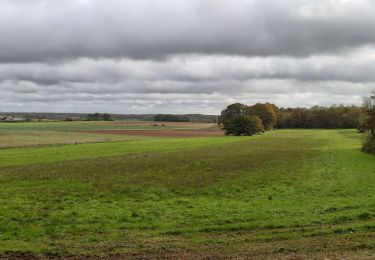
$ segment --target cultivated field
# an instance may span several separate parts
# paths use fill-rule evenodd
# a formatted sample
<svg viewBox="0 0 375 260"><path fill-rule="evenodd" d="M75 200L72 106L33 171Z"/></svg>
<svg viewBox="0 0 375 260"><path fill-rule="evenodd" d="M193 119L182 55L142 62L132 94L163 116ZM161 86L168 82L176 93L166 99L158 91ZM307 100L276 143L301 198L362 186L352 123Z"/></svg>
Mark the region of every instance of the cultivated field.
<svg viewBox="0 0 375 260"><path fill-rule="evenodd" d="M210 136L223 136L223 132L214 124L209 124L199 123L194 124L190 123L165 123L132 121L126 122L122 121L116 122L81 122L41 122L19 123L0 123L0 148L40 146L59 144L77 144L101 142L110 142L134 140L144 139L144 137L187 137Z"/></svg>
<svg viewBox="0 0 375 260"><path fill-rule="evenodd" d="M360 152L361 136L354 130L278 130L251 137L225 137L213 124L167 124L155 127L153 122L44 122L38 123L0 124L0 205L0 256L19 258L45 257L158 258L184 259L201 258L310 259L375 259L375 157ZM179 131L193 135L175 134Z"/></svg>

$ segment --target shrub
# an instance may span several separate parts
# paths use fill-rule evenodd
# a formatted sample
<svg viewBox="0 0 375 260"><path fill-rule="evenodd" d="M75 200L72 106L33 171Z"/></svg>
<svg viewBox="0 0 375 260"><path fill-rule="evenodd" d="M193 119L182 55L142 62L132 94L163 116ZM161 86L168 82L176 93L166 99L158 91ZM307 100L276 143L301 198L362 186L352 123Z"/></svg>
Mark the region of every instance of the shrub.
<svg viewBox="0 0 375 260"><path fill-rule="evenodd" d="M264 132L264 127L263 127L261 119L257 116L241 115L236 115L230 119L223 122L223 127L225 130L226 135L236 135L238 136L243 135L250 136L259 133Z"/></svg>
<svg viewBox="0 0 375 260"><path fill-rule="evenodd" d="M362 150L363 152L375 154L375 140L371 134L372 133L368 133L365 138L362 146Z"/></svg>
<svg viewBox="0 0 375 260"><path fill-rule="evenodd" d="M364 99L363 108L363 117L364 119L361 127L367 134L362 147L362 151L369 153L375 154L375 90L370 97Z"/></svg>

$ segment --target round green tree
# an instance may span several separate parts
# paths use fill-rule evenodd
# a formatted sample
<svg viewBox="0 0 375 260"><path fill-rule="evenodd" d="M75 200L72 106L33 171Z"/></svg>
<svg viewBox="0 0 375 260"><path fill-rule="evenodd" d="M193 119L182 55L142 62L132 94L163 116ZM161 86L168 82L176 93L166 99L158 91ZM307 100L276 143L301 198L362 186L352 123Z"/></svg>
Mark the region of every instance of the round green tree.
<svg viewBox="0 0 375 260"><path fill-rule="evenodd" d="M223 127L225 130L226 135L246 136L250 136L255 134L264 132L264 127L263 127L261 119L257 116L243 115L235 115L235 116L224 122L223 123Z"/></svg>

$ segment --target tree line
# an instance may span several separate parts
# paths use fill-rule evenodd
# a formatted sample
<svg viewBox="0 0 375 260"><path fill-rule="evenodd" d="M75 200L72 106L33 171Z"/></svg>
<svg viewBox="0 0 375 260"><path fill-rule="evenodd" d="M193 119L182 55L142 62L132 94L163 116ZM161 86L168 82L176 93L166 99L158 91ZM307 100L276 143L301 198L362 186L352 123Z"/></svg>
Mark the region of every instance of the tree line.
<svg viewBox="0 0 375 260"><path fill-rule="evenodd" d="M259 117L266 131L276 128L326 128L331 129L338 128L360 128L363 112L363 107L355 106L334 105L329 107L315 106L311 108L279 108L275 105L270 103L261 104L257 104L250 106L239 103L234 103L223 110L219 119L219 123L223 124L236 115L246 115Z"/></svg>
<svg viewBox="0 0 375 260"><path fill-rule="evenodd" d="M369 153L375 154L375 90L371 95L365 98L362 107L356 106L333 105L329 107L315 106L311 108L279 108L275 105L270 103L258 103L254 105L247 105L240 103L235 103L228 106L222 111L218 119L218 123L221 128L225 130L225 135L247 135L249 136L271 130L275 128L321 128L325 129L344 128L355 128L360 132L365 134L362 150Z"/></svg>
<svg viewBox="0 0 375 260"><path fill-rule="evenodd" d="M358 128L360 119L362 112L362 108L357 106L334 105L329 107L315 106L311 108L282 108L278 109L278 117L276 127L279 128L329 128Z"/></svg>
<svg viewBox="0 0 375 260"><path fill-rule="evenodd" d="M187 116L183 115L167 114L158 114L154 116L154 121L161 122L189 122L190 120Z"/></svg>
<svg viewBox="0 0 375 260"><path fill-rule="evenodd" d="M106 113L92 113L94 114L89 114L87 115L87 119L85 120L90 121L113 121L113 119L112 119L110 114Z"/></svg>
<svg viewBox="0 0 375 260"><path fill-rule="evenodd" d="M191 122L210 123L216 123L217 121L217 116L213 115L193 114L156 114L158 115L154 115L152 120L159 122Z"/></svg>

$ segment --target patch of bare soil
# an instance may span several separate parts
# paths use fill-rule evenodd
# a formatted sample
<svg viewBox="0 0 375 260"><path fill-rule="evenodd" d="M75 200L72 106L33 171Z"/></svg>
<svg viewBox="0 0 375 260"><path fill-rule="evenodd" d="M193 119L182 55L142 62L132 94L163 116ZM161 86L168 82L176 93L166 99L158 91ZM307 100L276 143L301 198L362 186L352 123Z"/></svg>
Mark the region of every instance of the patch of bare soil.
<svg viewBox="0 0 375 260"><path fill-rule="evenodd" d="M179 126L184 127L196 127L200 128L205 127L210 127L218 125L214 123L202 123L182 122L165 122L145 121L94 121L94 124L98 125L117 126L152 126L157 125L161 126L161 125L179 127Z"/></svg>
<svg viewBox="0 0 375 260"><path fill-rule="evenodd" d="M101 134L107 134L130 135L140 136L157 137L179 137L183 138L190 137L205 137L224 136L224 132L222 131L208 131L190 130L192 131L186 130L94 130L92 131L83 131L84 133Z"/></svg>

